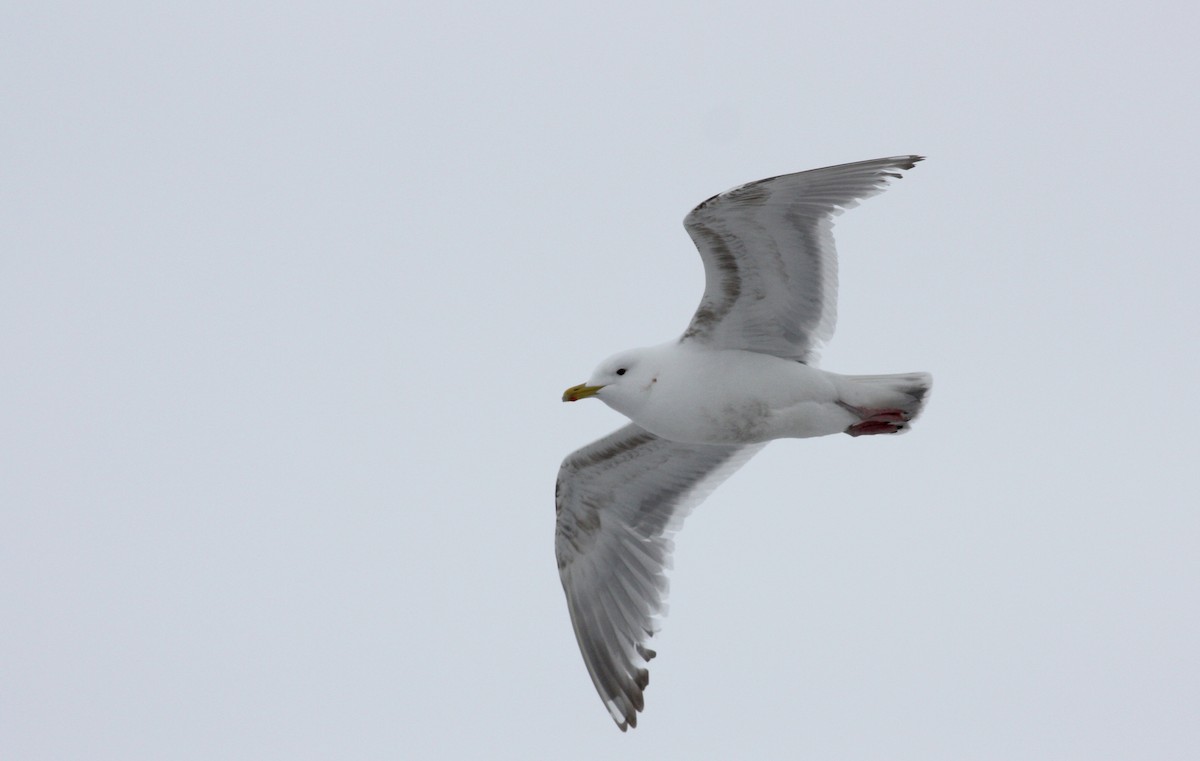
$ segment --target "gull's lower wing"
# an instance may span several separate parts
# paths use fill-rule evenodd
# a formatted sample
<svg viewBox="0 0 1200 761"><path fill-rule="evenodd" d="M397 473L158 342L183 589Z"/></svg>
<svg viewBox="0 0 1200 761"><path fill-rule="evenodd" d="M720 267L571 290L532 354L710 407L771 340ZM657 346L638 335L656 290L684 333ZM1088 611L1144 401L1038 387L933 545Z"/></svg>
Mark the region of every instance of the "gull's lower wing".
<svg viewBox="0 0 1200 761"><path fill-rule="evenodd" d="M672 540L686 513L764 445L724 446L682 444L663 439L631 424L569 455L562 464L556 486L556 557L573 627L590 677L611 715L622 731L636 724L648 678L646 665L655 653L646 646L664 609Z"/></svg>
<svg viewBox="0 0 1200 761"><path fill-rule="evenodd" d="M706 200L688 214L683 224L702 255L707 284L700 304L683 336L683 341L700 341L715 348L744 349L802 361L809 359L817 346L832 335L836 322L837 262L832 232L833 218L862 199L875 195L923 157L901 156L840 165L770 178L742 185Z"/></svg>

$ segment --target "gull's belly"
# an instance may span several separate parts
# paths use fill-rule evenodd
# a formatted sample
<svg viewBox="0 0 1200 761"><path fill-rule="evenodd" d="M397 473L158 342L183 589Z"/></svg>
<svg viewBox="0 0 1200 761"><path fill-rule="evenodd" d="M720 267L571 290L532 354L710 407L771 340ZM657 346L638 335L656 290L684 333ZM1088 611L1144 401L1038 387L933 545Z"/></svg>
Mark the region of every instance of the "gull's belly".
<svg viewBox="0 0 1200 761"><path fill-rule="evenodd" d="M834 377L818 369L792 361L750 352L729 351L699 353L687 361L659 374L651 389L651 400L633 421L657 435L681 442L723 444L760 442L778 438L818 436L841 431L848 425L847 412L835 404L838 397Z"/></svg>

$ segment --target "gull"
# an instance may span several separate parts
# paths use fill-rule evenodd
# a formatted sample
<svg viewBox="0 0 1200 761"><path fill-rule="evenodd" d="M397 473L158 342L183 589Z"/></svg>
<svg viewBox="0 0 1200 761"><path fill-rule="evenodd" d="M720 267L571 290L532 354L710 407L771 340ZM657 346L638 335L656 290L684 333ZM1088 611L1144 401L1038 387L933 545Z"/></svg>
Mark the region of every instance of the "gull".
<svg viewBox="0 0 1200 761"><path fill-rule="evenodd" d="M912 155L870 160L779 176L741 185L703 201L686 216L684 224L704 263L706 286L699 305L682 336L665 344L621 352L600 363L587 382L565 390L563 402L595 397L628 418L631 423L564 458L556 483L556 557L572 625L590 678L620 730L636 727L648 682L647 664L656 654L648 645L664 613L672 538L688 512L771 440L845 433L854 436L903 433L921 411L933 381L927 373L884 375L841 375L816 368L816 349L833 334L836 317L837 264L832 231L834 217L881 190L924 157Z"/></svg>

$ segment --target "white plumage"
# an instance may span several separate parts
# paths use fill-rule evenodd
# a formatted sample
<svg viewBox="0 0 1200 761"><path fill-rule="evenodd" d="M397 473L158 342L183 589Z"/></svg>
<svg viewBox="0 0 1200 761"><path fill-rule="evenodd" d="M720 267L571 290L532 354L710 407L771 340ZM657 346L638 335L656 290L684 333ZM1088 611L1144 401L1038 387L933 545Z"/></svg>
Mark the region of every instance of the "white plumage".
<svg viewBox="0 0 1200 761"><path fill-rule="evenodd" d="M836 318L837 265L832 235L833 217L880 190L922 158L903 156L848 164L767 179L744 185L708 199L689 213L684 222L704 261L707 284L700 305L680 340L621 353L601 363L587 383L566 390L564 402L595 396L630 419L633 423L565 458L556 484L556 554L573 626L591 679L620 729L635 726L648 680L647 662L655 655L646 645L663 610L672 535L688 511L771 439L812 437L844 432L855 436L902 432L921 411L932 379L925 373L847 377L815 368L816 348L832 335Z"/></svg>

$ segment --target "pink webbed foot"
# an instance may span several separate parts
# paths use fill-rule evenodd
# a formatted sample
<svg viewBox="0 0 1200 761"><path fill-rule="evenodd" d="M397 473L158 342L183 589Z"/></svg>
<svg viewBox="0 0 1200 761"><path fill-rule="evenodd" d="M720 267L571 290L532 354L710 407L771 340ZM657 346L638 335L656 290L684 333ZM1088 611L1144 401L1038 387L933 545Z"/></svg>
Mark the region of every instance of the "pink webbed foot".
<svg viewBox="0 0 1200 761"><path fill-rule="evenodd" d="M897 409L887 409L871 410L856 408L844 405L848 409L863 418L860 422L852 424L845 430L846 434L854 436L897 433L906 429L910 418L904 411Z"/></svg>

